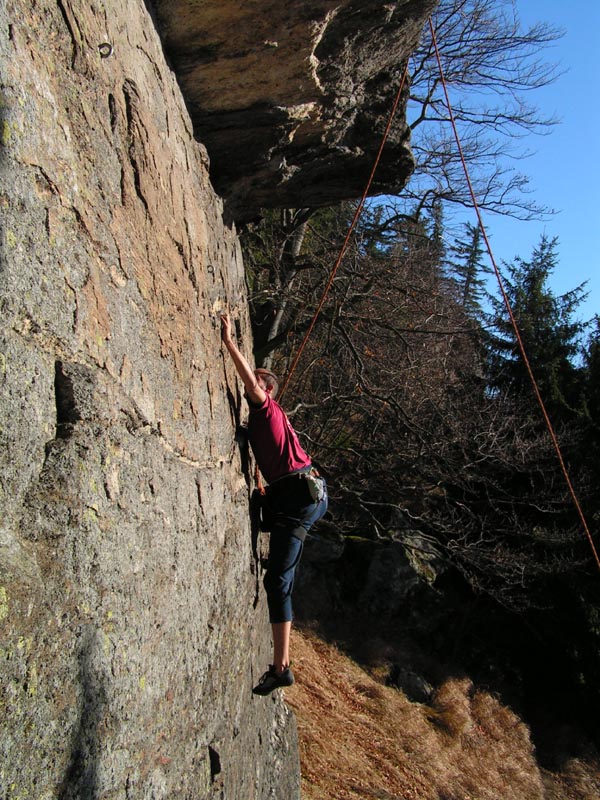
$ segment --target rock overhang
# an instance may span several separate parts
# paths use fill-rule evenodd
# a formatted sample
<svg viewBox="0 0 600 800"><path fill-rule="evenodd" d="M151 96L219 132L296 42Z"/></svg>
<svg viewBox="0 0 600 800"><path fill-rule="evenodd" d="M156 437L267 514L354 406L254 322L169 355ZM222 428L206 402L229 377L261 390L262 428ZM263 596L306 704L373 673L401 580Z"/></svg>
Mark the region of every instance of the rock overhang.
<svg viewBox="0 0 600 800"><path fill-rule="evenodd" d="M212 183L225 200L230 214L238 222L253 218L260 208L322 206L361 196L373 164L406 63L437 0L318 0L285 4L264 0L243 3L212 0L154 0L154 11L163 45L176 74L193 123L196 137L206 146L210 158ZM408 90L406 86L371 189L372 194L396 193L406 184L414 167L405 112Z"/></svg>

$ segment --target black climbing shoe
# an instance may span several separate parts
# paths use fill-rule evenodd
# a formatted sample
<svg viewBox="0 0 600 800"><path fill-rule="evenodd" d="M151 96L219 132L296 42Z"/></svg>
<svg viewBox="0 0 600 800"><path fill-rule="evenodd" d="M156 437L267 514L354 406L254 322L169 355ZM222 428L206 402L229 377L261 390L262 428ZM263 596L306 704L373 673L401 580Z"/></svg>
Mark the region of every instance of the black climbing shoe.
<svg viewBox="0 0 600 800"><path fill-rule="evenodd" d="M292 671L288 666L279 676L272 664L268 671L264 673L259 682L253 689L253 693L262 696L267 695L277 688L286 687L293 685L295 680Z"/></svg>

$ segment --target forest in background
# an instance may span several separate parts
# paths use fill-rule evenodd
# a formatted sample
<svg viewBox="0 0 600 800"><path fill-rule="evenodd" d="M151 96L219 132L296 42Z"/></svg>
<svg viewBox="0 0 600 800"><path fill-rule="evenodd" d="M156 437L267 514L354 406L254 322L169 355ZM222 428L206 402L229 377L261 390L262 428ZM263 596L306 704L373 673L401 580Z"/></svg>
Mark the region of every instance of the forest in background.
<svg viewBox="0 0 600 800"><path fill-rule="evenodd" d="M436 554L446 567L435 583L450 611L439 644L441 657L450 644L469 673L502 691L537 732L537 746L552 751L553 723L584 729L594 739L600 707L600 574L563 475L502 299L486 291L488 266L480 229L470 222L457 229L453 209L470 205L460 162L451 142L430 40L425 34L411 65L412 138L417 164L414 179L400 196L371 202L363 213L283 401L302 439L331 485L331 535L400 541L416 560ZM547 210L533 205L525 194L526 178L511 171L503 158L521 130L540 131L554 125L518 94L553 80L558 73L539 56L560 33L542 24L523 32L509 2L442 0L435 21L447 78L459 97L455 114L477 195L484 209L525 219L539 219ZM536 248L501 267L505 288L534 375L593 538L598 543L600 447L600 321L577 316L585 285L558 296L549 281L557 264L557 240L542 235ZM355 210L353 202L335 208L274 210L242 232L257 362L285 377L302 338L309 326ZM486 92L495 96L495 105L481 105Z"/></svg>

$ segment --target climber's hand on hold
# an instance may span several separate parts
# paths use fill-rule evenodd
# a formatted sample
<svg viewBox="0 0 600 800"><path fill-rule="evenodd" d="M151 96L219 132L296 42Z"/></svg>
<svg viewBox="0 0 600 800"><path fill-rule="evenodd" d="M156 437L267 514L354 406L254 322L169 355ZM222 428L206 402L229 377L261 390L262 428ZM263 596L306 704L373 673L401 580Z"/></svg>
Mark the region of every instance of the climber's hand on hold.
<svg viewBox="0 0 600 800"><path fill-rule="evenodd" d="M221 315L221 337L224 343L231 342L232 339L231 334L231 322L228 314L226 313Z"/></svg>

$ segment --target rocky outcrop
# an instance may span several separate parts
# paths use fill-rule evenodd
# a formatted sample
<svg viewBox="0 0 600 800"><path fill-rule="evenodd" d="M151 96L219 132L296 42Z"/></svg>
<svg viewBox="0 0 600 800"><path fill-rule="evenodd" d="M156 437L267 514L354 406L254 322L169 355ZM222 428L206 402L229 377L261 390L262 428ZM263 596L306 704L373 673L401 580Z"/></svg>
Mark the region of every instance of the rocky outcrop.
<svg viewBox="0 0 600 800"><path fill-rule="evenodd" d="M235 219L248 219L261 207L323 206L363 194L407 59L436 0L321 0L291 3L271 2L224 3L219 0L154 0L157 22L188 106L197 136L206 146L211 160L211 176L216 189L227 199ZM373 185L372 194L399 192L414 169L404 109L408 92L407 86Z"/></svg>
<svg viewBox="0 0 600 800"><path fill-rule="evenodd" d="M2 211L0 377L0 507L0 785L3 798L282 798L298 797L299 773L295 724L281 698L255 699L249 690L270 659L269 629L261 591L258 552L248 521L248 475L234 436L242 403L234 374L221 355L217 312L227 304L239 323L242 341L250 348L243 270L237 238L222 222L222 205L208 181L206 150L195 141L176 80L165 64L160 42L142 1L105 4L43 0L37 3L9 2L0 9L1 128L0 203Z"/></svg>
<svg viewBox="0 0 600 800"><path fill-rule="evenodd" d="M256 700L249 691L270 657L269 629L261 585L261 542L249 525L248 503L251 484L247 455L234 438L243 408L237 377L221 353L218 313L230 309L245 349L251 349L243 267L235 231L223 223L223 204L210 183L206 149L196 140L186 106L144 1L84 3L79 0L8 0L0 10L0 201L2 228L0 259L0 710L0 783L5 798L159 798L294 799L300 790L295 721L280 697ZM219 81L201 70L214 62L208 44L196 70L189 45L179 59L195 76L197 99L188 94L197 136L205 136L213 152L214 177L236 203L264 204L269 181L277 201L299 205L354 193L349 178L368 151L359 133L380 115L359 119L358 94L384 98L387 40L381 44L378 70L358 45L389 18L399 61L418 32L414 4L388 4L357 22L350 4L245 4L265 19L259 32L265 54L285 56L281 62L256 64L252 79L240 51L250 46L231 5L203 3L201 24L215 41L238 34L237 59L224 55ZM389 159L410 163L401 123ZM273 72L273 91L251 90L259 72ZM314 82L297 88L307 62ZM268 146L257 151L257 118ZM177 46L171 29L166 34L173 60ZM223 108L237 121L228 135ZM289 46L284 47L285 16L290 15ZM201 111L211 85L210 115ZM181 31L199 21L181 16ZM302 189L313 181L316 189L309 198ZM173 2L171 22L181 7Z"/></svg>
<svg viewBox="0 0 600 800"><path fill-rule="evenodd" d="M305 622L320 621L320 609L325 608L331 609L334 616L356 619L359 615L367 620L387 621L406 616L427 605L433 584L446 568L441 554L432 544L415 532L405 532L401 541L384 539L376 540L359 537L325 537L316 533L309 534L306 539L301 568L298 574L298 598L296 605L298 616ZM320 622L326 628L326 619Z"/></svg>

